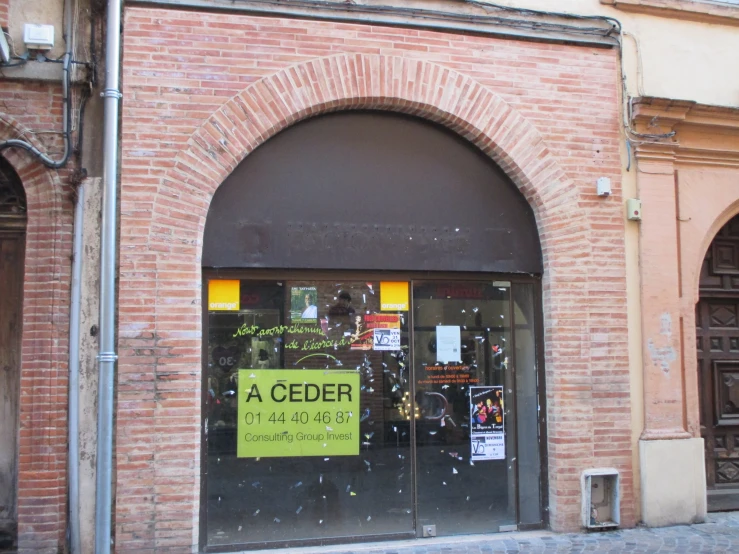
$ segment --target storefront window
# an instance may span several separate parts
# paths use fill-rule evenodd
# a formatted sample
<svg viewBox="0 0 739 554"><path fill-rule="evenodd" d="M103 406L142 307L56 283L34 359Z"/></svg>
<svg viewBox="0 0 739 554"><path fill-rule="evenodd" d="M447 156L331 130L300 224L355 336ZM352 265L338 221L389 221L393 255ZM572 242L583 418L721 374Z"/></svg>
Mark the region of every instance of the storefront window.
<svg viewBox="0 0 739 554"><path fill-rule="evenodd" d="M261 280L207 277L207 339L204 375L203 527L207 549L249 544L295 544L353 537L419 537L429 525L436 534L491 532L515 528L519 519L517 440L539 442L516 428L516 397L537 398L532 285L523 285L520 294L510 281L371 280L354 277L349 279ZM538 446L527 446L527 462L537 469L532 478L538 482ZM525 360L528 378L516 383L516 357ZM526 501L526 513L541 512L538 499ZM540 491L529 483L526 494Z"/></svg>
<svg viewBox="0 0 739 554"><path fill-rule="evenodd" d="M381 294L397 284L374 282L285 281L281 282L240 281L238 311L208 311L207 424L207 497L208 545L216 545L413 532L409 419L411 415L407 310L381 309ZM408 303L408 283L400 283L401 293Z"/></svg>

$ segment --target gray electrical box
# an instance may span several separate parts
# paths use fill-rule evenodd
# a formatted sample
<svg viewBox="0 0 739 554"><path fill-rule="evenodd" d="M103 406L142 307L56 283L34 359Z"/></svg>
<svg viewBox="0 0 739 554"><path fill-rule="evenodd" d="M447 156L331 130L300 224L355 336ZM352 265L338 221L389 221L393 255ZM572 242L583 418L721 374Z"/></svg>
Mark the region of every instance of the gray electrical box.
<svg viewBox="0 0 739 554"><path fill-rule="evenodd" d="M583 471L581 478L582 496L582 526L592 530L615 528L620 527L620 486L618 469L610 468L597 468Z"/></svg>

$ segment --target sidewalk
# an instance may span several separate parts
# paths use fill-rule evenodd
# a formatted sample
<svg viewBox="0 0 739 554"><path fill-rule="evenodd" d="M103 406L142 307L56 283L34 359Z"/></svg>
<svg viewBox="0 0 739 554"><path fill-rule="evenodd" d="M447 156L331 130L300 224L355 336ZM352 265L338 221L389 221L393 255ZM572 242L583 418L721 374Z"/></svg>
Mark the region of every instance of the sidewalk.
<svg viewBox="0 0 739 554"><path fill-rule="evenodd" d="M250 554L272 554L288 552L292 554L455 554L519 553L640 553L739 554L739 512L709 514L706 523L662 528L639 528L603 533L579 534L557 534L547 531L542 531L454 537L395 542L367 543L359 545L347 545L251 551Z"/></svg>

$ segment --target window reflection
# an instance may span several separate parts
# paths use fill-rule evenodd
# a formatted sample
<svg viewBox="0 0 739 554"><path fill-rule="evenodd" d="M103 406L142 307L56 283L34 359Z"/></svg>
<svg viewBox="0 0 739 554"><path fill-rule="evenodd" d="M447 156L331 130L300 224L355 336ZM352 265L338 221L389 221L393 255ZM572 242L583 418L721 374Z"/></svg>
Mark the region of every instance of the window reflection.
<svg viewBox="0 0 739 554"><path fill-rule="evenodd" d="M345 282L311 281L260 282L242 280L239 313L209 312L208 317L208 355L206 407L207 427L207 541L210 546L319 538L412 532L410 433L407 406L409 398L407 312L380 311L380 282ZM359 376L359 409L352 417L358 419L357 453L345 456L237 457L238 403L246 385L238 383L239 370L248 377L262 375L252 370L276 371L285 369L294 371L353 372ZM316 429L336 435L341 426L334 420L300 422L309 410L273 411L277 426L283 413L287 425L296 414L295 428ZM375 329L387 329L387 351L374 348ZM390 343L399 337L397 349Z"/></svg>

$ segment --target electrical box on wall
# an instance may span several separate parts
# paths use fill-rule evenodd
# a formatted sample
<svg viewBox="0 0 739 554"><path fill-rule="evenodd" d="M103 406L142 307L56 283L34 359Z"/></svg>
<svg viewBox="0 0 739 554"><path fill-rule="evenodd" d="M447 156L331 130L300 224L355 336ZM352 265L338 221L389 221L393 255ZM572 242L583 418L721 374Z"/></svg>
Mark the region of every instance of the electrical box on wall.
<svg viewBox="0 0 739 554"><path fill-rule="evenodd" d="M603 529L620 527L620 482L618 470L611 468L597 468L584 471L581 476L582 500L582 526L588 529Z"/></svg>
<svg viewBox="0 0 739 554"><path fill-rule="evenodd" d="M0 61L5 63L10 61L10 51L9 46L5 37L4 31L0 28Z"/></svg>
<svg viewBox="0 0 739 554"><path fill-rule="evenodd" d="M611 195L611 180L607 177L601 177L597 179L596 185L597 191L597 195L606 197Z"/></svg>
<svg viewBox="0 0 739 554"><path fill-rule="evenodd" d="M54 45L54 29L53 25L46 25L27 23L24 26L24 42L27 48L32 49L46 50L51 49Z"/></svg>
<svg viewBox="0 0 739 554"><path fill-rule="evenodd" d="M642 211L641 200L632 198L627 200L626 205L626 211L627 219L631 221L641 221L642 217Z"/></svg>

